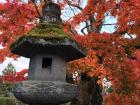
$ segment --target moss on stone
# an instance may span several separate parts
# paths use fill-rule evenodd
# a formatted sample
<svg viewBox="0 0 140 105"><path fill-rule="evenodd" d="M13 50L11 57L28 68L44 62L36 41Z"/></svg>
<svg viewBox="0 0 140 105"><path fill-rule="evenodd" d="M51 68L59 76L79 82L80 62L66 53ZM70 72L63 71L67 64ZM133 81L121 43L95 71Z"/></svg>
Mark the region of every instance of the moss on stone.
<svg viewBox="0 0 140 105"><path fill-rule="evenodd" d="M39 35L39 37L54 38L69 38L69 37L65 31L64 30L62 25L52 24L38 24L37 26L30 31L27 35L28 36L33 36L38 37Z"/></svg>
<svg viewBox="0 0 140 105"><path fill-rule="evenodd" d="M20 101L19 101L14 97L4 97L0 96L0 105L28 105L26 104L25 104Z"/></svg>
<svg viewBox="0 0 140 105"><path fill-rule="evenodd" d="M21 37L17 38L17 42L16 40L13 44L12 43L10 47L12 50L12 47L16 46L20 41L25 40L34 39L31 41L35 41L43 38L43 40L50 42L65 42L67 39L72 40L68 34L64 31L63 25L51 24L47 24L43 23L45 24L39 24L28 33L28 34ZM41 43L40 41L39 43Z"/></svg>

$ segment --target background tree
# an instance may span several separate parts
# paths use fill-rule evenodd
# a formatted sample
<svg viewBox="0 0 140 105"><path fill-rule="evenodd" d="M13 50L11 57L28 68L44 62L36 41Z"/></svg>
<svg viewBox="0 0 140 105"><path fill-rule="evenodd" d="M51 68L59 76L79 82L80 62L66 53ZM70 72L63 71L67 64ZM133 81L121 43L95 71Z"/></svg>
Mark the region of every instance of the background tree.
<svg viewBox="0 0 140 105"><path fill-rule="evenodd" d="M13 88L13 82L12 83L10 79L14 79L10 77L13 77L14 74L16 73L16 70L12 63L9 63L6 68L2 71L2 77L9 77L5 81L2 80L0 84L0 93L2 96L9 96L10 93L12 93L12 88ZM14 81L14 80L13 81Z"/></svg>
<svg viewBox="0 0 140 105"><path fill-rule="evenodd" d="M2 71L2 75L0 77L0 95L5 96L10 96L8 95L12 93L12 90L14 83L25 80L27 80L27 76L25 74L29 71L26 69L24 69L19 72L16 72L16 70L12 63L9 63L6 68Z"/></svg>
<svg viewBox="0 0 140 105"><path fill-rule="evenodd" d="M140 87L139 83L140 77L140 51L136 48L139 48L140 33L139 29L140 19L140 13L139 15L140 7L140 0L78 0L59 0L58 2L61 6L64 9L68 7L72 14L70 18L66 21L66 25L65 30L69 33L71 37L84 46L87 50L87 55L85 58L74 61L69 63L68 71L70 75L74 72L78 72L79 81L79 95L76 97L81 105L101 105L103 99L107 105L140 105ZM0 5L0 25L1 34L0 37L0 42L4 48L0 52L0 62L4 61L6 57L11 57L16 58L15 55L11 54L9 50L9 47L12 42L29 31L33 27L37 24L37 19L43 15L39 11L44 1L42 0L38 1L38 5L36 0L33 0L28 3L24 3L20 0L13 0L11 1L7 0L6 3ZM112 82L113 92L102 98L101 95L101 79L106 78ZM113 32L108 32L107 30L103 31L105 27L112 28L111 31ZM108 22L107 20L111 18ZM81 32L78 31L81 30Z"/></svg>
<svg viewBox="0 0 140 105"><path fill-rule="evenodd" d="M5 76L6 75L15 74L16 72L16 70L12 63L8 63L7 67L2 71L2 75Z"/></svg>

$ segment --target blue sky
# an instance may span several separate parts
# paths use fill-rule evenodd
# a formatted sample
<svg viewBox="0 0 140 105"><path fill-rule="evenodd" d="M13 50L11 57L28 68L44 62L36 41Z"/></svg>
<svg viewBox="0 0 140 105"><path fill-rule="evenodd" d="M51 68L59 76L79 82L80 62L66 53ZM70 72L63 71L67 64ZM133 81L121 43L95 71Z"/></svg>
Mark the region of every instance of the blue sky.
<svg viewBox="0 0 140 105"><path fill-rule="evenodd" d="M20 71L21 70L29 67L29 59L22 57L18 58L15 62L13 59L9 58L8 58L1 64L0 65L0 73L1 75L1 71L7 66L7 64L11 62L15 67L17 71Z"/></svg>
<svg viewBox="0 0 140 105"><path fill-rule="evenodd" d="M0 2L4 2L6 0L0 0Z"/></svg>

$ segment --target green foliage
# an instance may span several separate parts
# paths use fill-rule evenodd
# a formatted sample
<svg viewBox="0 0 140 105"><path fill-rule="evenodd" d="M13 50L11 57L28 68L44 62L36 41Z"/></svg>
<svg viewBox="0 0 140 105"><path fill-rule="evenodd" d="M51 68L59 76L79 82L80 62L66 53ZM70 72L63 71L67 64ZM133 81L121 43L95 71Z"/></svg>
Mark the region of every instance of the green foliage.
<svg viewBox="0 0 140 105"><path fill-rule="evenodd" d="M113 92L113 87L111 86L108 88L107 88L106 92L111 93Z"/></svg>
<svg viewBox="0 0 140 105"><path fill-rule="evenodd" d="M15 97L0 97L0 105L26 105L24 104L23 103L16 100Z"/></svg>
<svg viewBox="0 0 140 105"><path fill-rule="evenodd" d="M16 69L15 68L12 64L13 63L9 63L6 68L2 71L3 75L3 76L16 73Z"/></svg>
<svg viewBox="0 0 140 105"><path fill-rule="evenodd" d="M20 44L20 41L25 40L23 41L28 40L32 41L31 40L35 42L36 41L40 43L42 43L44 42L40 42L42 41L42 39L40 41L39 39L39 38L43 38L43 39L44 40L48 42L50 41L51 42L57 42L59 43L60 41L64 42L68 39L74 42L75 44L75 41L71 39L69 35L65 32L63 27L64 27L63 25L51 24L45 24L47 23L43 24L44 23L40 24L39 24L28 33L28 34L21 37L18 37L17 40L18 41L16 41L12 44L11 44L10 48L11 50L19 45L17 44Z"/></svg>
<svg viewBox="0 0 140 105"><path fill-rule="evenodd" d="M14 96L13 98L12 91L14 84L10 82L6 81L1 81L0 84L0 105L26 105L16 99ZM3 75L1 76L7 76L8 75L15 74L16 73L16 69L15 68L12 64L13 63L9 63L7 66L2 72Z"/></svg>
<svg viewBox="0 0 140 105"><path fill-rule="evenodd" d="M15 104L12 98L8 97L0 97L0 105L15 105Z"/></svg>
<svg viewBox="0 0 140 105"><path fill-rule="evenodd" d="M0 96L8 97L10 95L8 94L12 92L13 84L5 82L4 83L0 83Z"/></svg>
<svg viewBox="0 0 140 105"><path fill-rule="evenodd" d="M13 84L7 81L1 81L0 84L0 96L8 97L10 95L8 94L12 92ZM2 76L4 76L11 75L16 73L16 69L15 68L12 64L13 63L9 63L6 68L2 71ZM1 104L0 103L0 105L1 105Z"/></svg>

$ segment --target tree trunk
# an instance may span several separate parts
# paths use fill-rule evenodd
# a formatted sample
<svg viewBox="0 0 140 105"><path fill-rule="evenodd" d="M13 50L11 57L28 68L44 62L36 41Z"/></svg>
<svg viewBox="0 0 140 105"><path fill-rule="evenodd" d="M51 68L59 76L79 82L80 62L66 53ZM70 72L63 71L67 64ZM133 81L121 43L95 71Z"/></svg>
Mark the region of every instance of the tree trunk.
<svg viewBox="0 0 140 105"><path fill-rule="evenodd" d="M78 87L79 87L78 91L77 100L75 100L70 104L73 105L102 105L103 99L101 93L101 88L97 83L97 78L89 78L85 75L87 77L82 77L81 81Z"/></svg>

